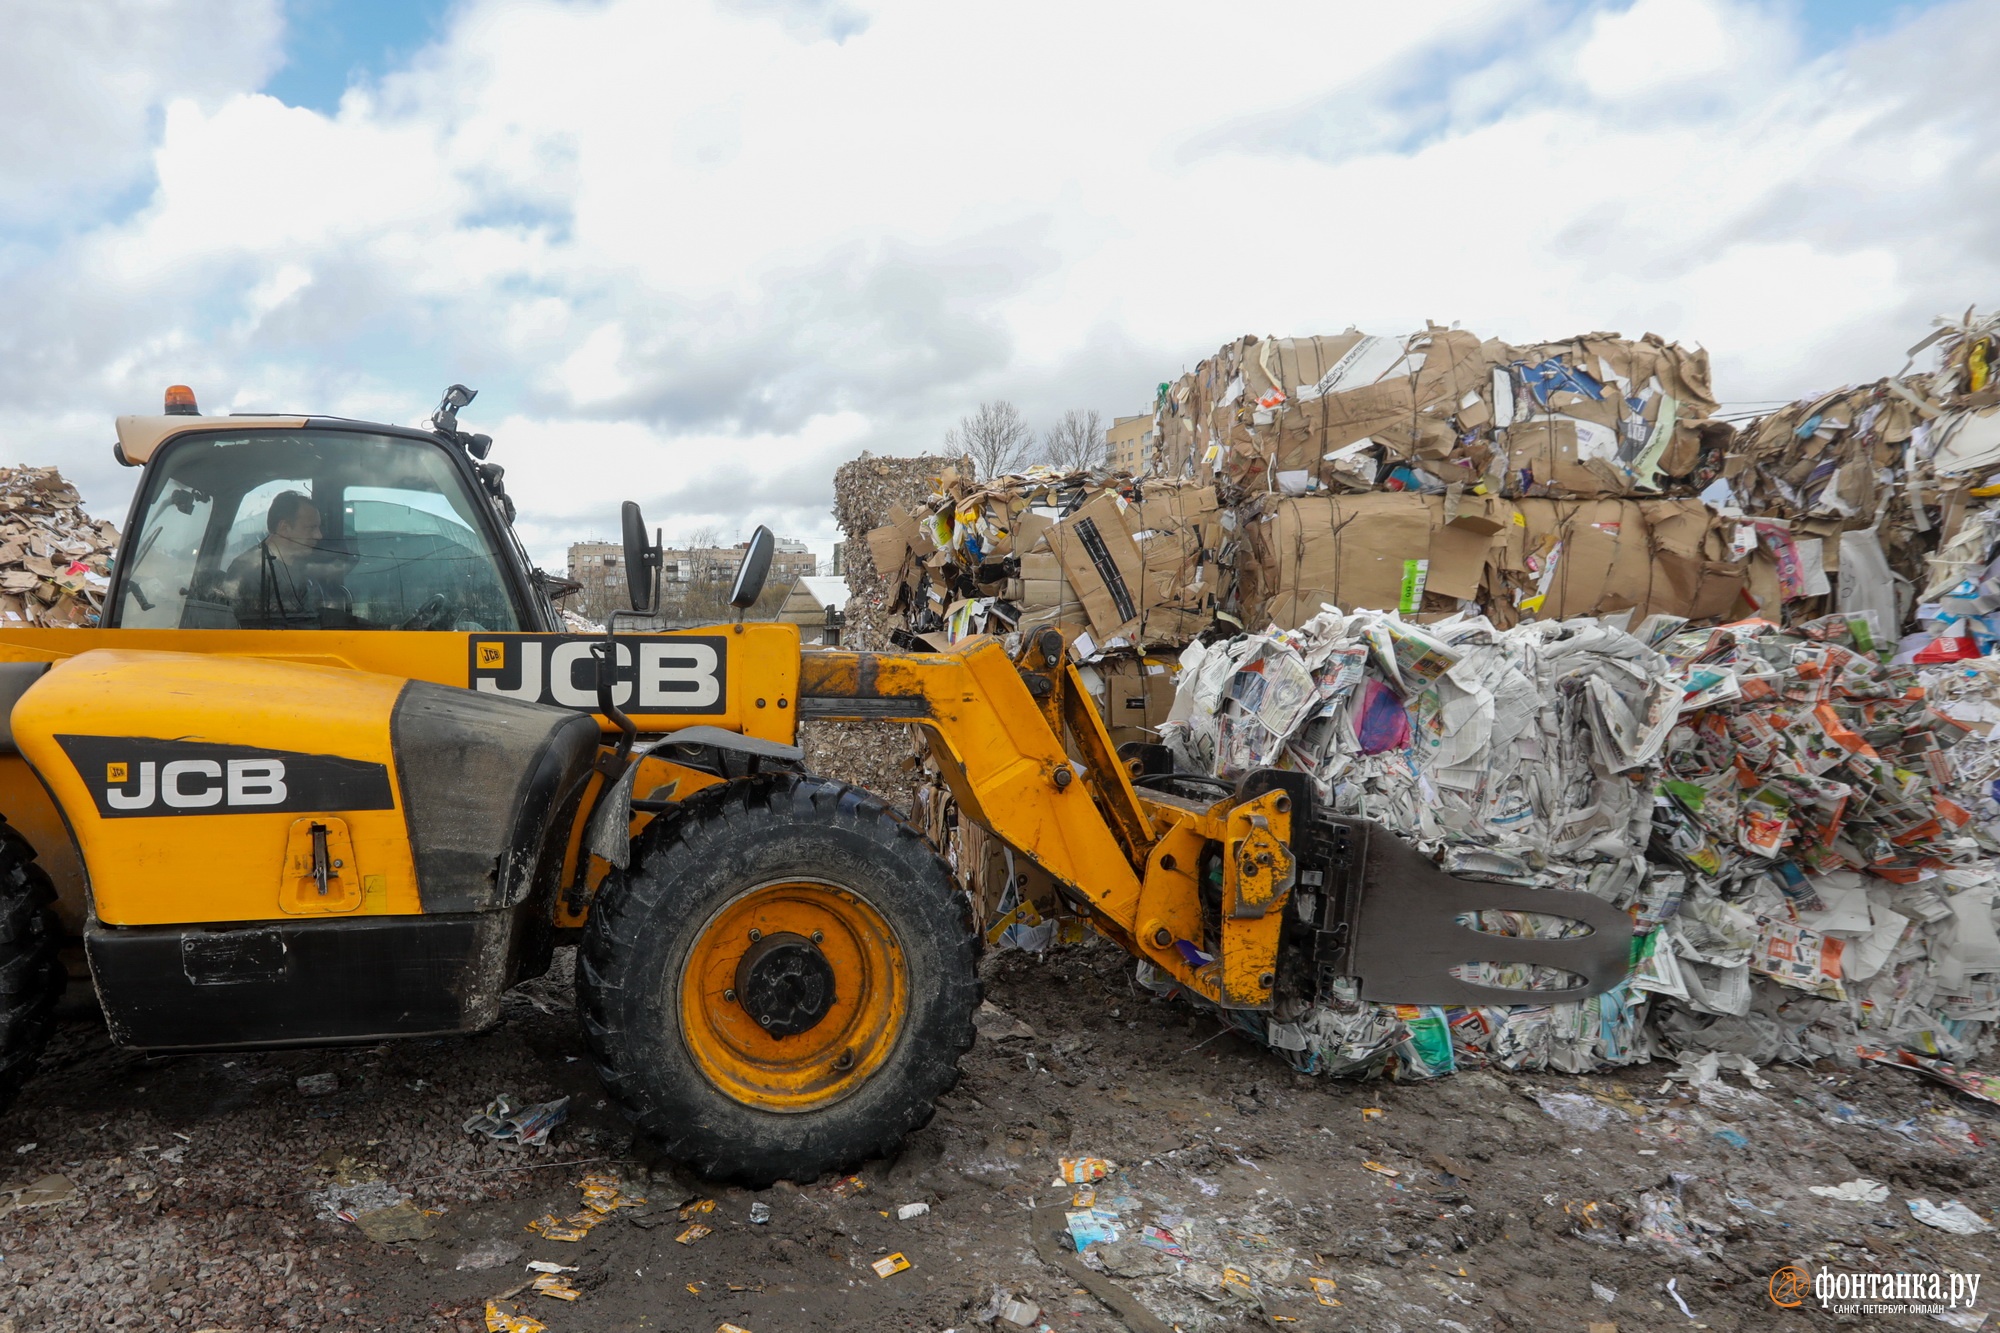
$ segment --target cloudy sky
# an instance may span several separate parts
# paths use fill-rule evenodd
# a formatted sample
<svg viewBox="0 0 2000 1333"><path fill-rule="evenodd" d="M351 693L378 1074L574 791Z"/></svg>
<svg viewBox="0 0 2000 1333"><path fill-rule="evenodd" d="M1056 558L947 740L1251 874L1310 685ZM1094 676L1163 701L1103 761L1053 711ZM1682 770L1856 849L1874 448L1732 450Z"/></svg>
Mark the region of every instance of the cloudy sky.
<svg viewBox="0 0 2000 1333"><path fill-rule="evenodd" d="M617 500L636 497L671 537L709 524L739 535L760 521L829 549L831 471L848 456L922 451L982 398L1010 397L1037 423L1075 405L1117 416L1147 409L1154 388L1240 333L1401 332L1430 319L1522 341L1591 330L1652 331L1712 350L1720 396L1745 406L1896 371L1934 314L2000 298L2000 5L1808 0L1495 0L1485 3L941 4L926 0L30 0L9 7L0 87L0 462L60 463L98 513L122 520L135 475L110 462L111 416L157 409L165 384L191 383L207 412L283 408L416 423L454 379L482 390L465 423L494 435L534 553L559 565L564 542L614 531Z"/></svg>

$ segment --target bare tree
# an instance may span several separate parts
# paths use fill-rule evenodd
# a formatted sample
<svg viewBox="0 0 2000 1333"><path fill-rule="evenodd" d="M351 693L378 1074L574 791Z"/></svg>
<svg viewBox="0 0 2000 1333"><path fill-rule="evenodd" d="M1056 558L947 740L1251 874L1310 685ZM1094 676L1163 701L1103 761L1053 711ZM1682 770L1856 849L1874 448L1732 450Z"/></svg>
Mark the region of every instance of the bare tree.
<svg viewBox="0 0 2000 1333"><path fill-rule="evenodd" d="M1044 437L1042 449L1044 461L1066 472L1096 469L1103 466L1107 457L1106 441L1100 414L1096 410L1073 409L1066 411Z"/></svg>
<svg viewBox="0 0 2000 1333"><path fill-rule="evenodd" d="M975 413L963 418L946 435L946 445L952 451L972 457L979 477L988 478L1018 470L1025 465L1034 446L1033 434L1015 406L1005 399L981 404Z"/></svg>

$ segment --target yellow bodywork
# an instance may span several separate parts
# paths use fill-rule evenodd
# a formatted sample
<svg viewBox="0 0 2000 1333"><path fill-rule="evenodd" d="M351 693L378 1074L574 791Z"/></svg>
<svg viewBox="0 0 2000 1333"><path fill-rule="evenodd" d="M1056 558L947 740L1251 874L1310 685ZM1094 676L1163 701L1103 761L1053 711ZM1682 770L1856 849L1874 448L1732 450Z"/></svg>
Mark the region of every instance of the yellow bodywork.
<svg viewBox="0 0 2000 1333"><path fill-rule="evenodd" d="M110 926L421 913L407 832L397 809L344 811L326 836L350 851L325 893L301 874L303 830L295 813L250 814L224 821L98 819L86 782L52 739L69 731L149 737L170 717L174 739L303 750L383 763L395 781L387 718L405 679L469 688L541 636L427 631L19 630L0 633L0 660L56 663L17 706L13 721L22 757L0 760L0 809L35 845L59 890L72 928L88 913ZM720 697L700 714L649 710L628 689L621 705L645 733L701 724L772 742L794 744L803 706L807 717L908 722L923 726L962 812L1050 874L1097 928L1197 993L1228 1007L1262 1008L1271 1002L1278 937L1292 881L1289 804L1281 792L1205 805L1135 790L1065 653L1012 659L997 640L976 636L937 654L890 655L802 649L795 626L768 622L619 638L625 653L682 637L722 642L726 668ZM581 819L570 833L555 924L581 925L606 864L584 856ZM635 795L686 798L718 778L651 756L642 760ZM1216 952L1205 955L1198 877L1205 848L1220 845L1224 904ZM582 804L587 812L604 782L597 777ZM253 873L215 874L217 867L263 867ZM583 652L560 643L544 656ZM634 835L652 816L633 814Z"/></svg>

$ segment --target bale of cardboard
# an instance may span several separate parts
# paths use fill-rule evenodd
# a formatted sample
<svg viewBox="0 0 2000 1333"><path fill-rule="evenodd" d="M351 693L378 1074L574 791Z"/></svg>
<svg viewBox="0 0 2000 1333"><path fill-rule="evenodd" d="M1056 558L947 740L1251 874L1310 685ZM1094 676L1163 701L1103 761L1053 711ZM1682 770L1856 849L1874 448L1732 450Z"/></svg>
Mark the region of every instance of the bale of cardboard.
<svg viewBox="0 0 2000 1333"><path fill-rule="evenodd" d="M78 491L53 467L0 467L0 627L87 627L98 623L108 589L111 563L120 536L114 524L93 520L83 508Z"/></svg>

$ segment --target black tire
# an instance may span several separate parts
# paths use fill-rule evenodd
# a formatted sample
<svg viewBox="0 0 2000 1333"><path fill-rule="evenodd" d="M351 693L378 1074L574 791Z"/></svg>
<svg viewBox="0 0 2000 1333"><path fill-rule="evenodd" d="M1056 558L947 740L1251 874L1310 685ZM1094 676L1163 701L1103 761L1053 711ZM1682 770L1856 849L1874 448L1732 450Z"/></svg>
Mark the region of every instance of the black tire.
<svg viewBox="0 0 2000 1333"><path fill-rule="evenodd" d="M60 928L53 914L54 890L28 842L10 826L0 820L0 1113L8 1109L32 1074L52 1028L54 1012L66 985L66 972L58 956Z"/></svg>
<svg viewBox="0 0 2000 1333"><path fill-rule="evenodd" d="M973 1014L981 998L971 908L946 865L920 834L874 796L839 782L779 772L703 790L651 824L635 845L630 870L607 876L593 904L579 953L577 985L584 1031L605 1084L630 1118L670 1156L708 1177L761 1188L781 1179L807 1182L893 1152L907 1134L930 1121L935 1099L958 1081L960 1056L974 1041ZM690 954L709 921L751 887L796 877L835 884L863 899L892 929L906 969L908 1006L881 1066L840 1100L802 1112L759 1109L722 1091L698 1066L683 1034L678 995Z"/></svg>

